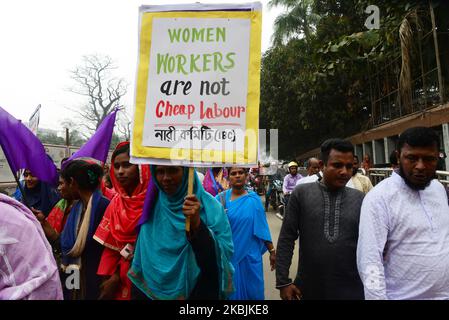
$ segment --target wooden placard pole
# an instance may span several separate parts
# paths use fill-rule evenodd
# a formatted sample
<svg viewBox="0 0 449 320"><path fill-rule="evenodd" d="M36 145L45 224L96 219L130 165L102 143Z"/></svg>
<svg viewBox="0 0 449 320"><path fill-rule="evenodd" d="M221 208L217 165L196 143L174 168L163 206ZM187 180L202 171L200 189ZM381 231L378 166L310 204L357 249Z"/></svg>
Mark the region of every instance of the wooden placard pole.
<svg viewBox="0 0 449 320"><path fill-rule="evenodd" d="M192 195L193 193L194 175L194 169L193 167L189 167L188 184L188 190L187 195ZM190 217L187 217L186 220L186 224L185 229L187 234L191 233L190 232Z"/></svg>

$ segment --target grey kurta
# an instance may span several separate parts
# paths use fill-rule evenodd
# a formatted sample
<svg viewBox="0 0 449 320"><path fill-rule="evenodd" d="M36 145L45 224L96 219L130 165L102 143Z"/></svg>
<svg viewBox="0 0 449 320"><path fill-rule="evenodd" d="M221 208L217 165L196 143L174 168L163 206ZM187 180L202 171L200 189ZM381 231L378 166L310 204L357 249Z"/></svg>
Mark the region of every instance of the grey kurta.
<svg viewBox="0 0 449 320"><path fill-rule="evenodd" d="M338 191L330 192L325 185L320 182L315 182L297 186L291 195L277 245L276 278L276 286L280 288L293 282L289 277L289 272L295 241L299 237L300 249L298 271L295 282L301 290L304 299L363 299L363 286L357 270L356 259L356 253L360 212L364 194L357 190L346 187Z"/></svg>

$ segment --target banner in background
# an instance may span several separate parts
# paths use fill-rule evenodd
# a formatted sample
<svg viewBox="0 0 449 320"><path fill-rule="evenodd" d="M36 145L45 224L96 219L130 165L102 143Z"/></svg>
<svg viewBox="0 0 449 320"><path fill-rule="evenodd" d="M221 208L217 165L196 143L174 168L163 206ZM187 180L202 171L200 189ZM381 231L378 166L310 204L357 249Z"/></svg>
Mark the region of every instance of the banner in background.
<svg viewBox="0 0 449 320"><path fill-rule="evenodd" d="M35 135L37 135L40 117L40 111L41 105L39 104L36 109L33 113L31 117L29 118L28 127Z"/></svg>

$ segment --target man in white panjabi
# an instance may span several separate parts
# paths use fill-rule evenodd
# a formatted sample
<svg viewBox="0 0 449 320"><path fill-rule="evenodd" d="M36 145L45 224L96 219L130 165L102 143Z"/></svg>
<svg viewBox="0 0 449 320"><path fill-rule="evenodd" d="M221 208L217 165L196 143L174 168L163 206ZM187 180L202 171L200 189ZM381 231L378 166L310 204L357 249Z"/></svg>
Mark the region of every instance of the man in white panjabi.
<svg viewBox="0 0 449 320"><path fill-rule="evenodd" d="M357 263L360 276L364 285L365 299L449 299L449 213L448 198L444 187L435 177L438 160L439 137L432 129L421 127L407 129L401 134L397 147L399 170L373 188L364 199L361 211L357 252Z"/></svg>
<svg viewBox="0 0 449 320"><path fill-rule="evenodd" d="M308 183L311 183L322 179L323 175L322 168L323 170L323 162L318 159L314 157L308 159L307 164L307 170L308 176L305 177L297 181L296 184L297 185Z"/></svg>

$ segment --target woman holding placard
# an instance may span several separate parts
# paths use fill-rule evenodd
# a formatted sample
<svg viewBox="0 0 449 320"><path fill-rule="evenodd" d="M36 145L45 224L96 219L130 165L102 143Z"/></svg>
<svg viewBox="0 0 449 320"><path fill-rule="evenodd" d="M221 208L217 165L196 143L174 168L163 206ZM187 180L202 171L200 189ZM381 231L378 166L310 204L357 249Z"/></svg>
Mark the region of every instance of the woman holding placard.
<svg viewBox="0 0 449 320"><path fill-rule="evenodd" d="M233 247L231 231L227 218L221 205L209 194L204 190L195 173L193 184L193 195L187 195L188 185L188 167L151 165L151 172L156 186L157 198L153 192L147 192L147 199L151 199L144 208L142 223L137 242L132 265L128 276L137 289L132 296L139 298L143 296L152 299L226 299L233 291L232 275L234 271L230 260L233 253ZM190 218L190 232L186 233L186 217Z"/></svg>

